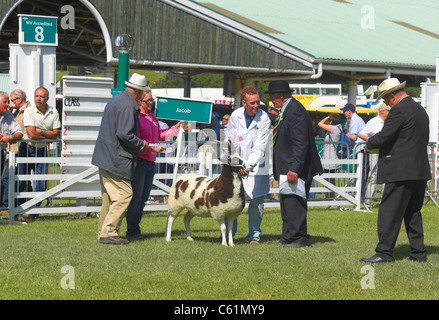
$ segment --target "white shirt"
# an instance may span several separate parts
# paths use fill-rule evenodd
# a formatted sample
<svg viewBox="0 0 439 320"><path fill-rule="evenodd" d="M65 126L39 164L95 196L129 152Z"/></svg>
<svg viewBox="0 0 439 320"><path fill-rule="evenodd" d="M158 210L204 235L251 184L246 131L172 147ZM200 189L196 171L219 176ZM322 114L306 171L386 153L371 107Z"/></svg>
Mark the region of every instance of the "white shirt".
<svg viewBox="0 0 439 320"><path fill-rule="evenodd" d="M45 130L50 130L57 129L61 128L61 124L59 119L59 115L58 111L54 108L48 106L45 114L43 115L41 111L39 111L37 107L33 104L25 109L23 117L23 123L25 128L29 126L33 126ZM29 139L27 132L27 130L24 130L24 135L23 139ZM42 147L39 143L38 147Z"/></svg>
<svg viewBox="0 0 439 320"><path fill-rule="evenodd" d="M22 133L21 127L20 126L16 121L13 115L8 111L0 117L0 133L3 134L8 135L12 135L18 132ZM1 141L0 146L2 149L6 147L7 143L2 142Z"/></svg>
<svg viewBox="0 0 439 320"><path fill-rule="evenodd" d="M384 123L384 119L383 121L379 115L371 119L366 123L365 127L361 130L360 134L370 137L374 135L382 130Z"/></svg>

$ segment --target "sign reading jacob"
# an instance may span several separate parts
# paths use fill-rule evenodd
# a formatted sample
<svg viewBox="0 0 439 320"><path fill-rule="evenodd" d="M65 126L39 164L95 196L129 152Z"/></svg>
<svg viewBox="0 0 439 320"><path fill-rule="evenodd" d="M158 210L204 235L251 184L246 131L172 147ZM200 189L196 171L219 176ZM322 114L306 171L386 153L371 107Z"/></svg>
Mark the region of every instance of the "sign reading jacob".
<svg viewBox="0 0 439 320"><path fill-rule="evenodd" d="M196 100L181 98L180 99L167 97L157 97L156 113L156 117L162 119L174 120L181 121L196 121L194 122L209 124L211 121L211 117L213 106L213 102L205 100Z"/></svg>
<svg viewBox="0 0 439 320"><path fill-rule="evenodd" d="M28 15L19 15L19 45L35 45L54 46L58 46L57 17L40 16Z"/></svg>

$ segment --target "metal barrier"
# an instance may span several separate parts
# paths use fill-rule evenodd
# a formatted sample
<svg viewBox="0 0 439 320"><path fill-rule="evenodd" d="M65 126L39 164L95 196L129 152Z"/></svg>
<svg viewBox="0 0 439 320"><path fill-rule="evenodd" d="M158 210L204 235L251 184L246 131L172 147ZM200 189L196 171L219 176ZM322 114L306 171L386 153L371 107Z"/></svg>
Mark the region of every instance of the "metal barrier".
<svg viewBox="0 0 439 320"><path fill-rule="evenodd" d="M48 157L17 157L14 152L9 153L9 223L16 223L16 217L21 215L75 213L77 217L81 215L100 212L101 200L101 191L95 187L99 180L98 168L91 164L91 157L71 157L61 156L61 140L46 140L50 143L50 151ZM359 152L356 158L353 154L347 159L322 159L322 164L332 164L339 167L335 172L327 173L314 177L307 206L323 206L328 207L335 206L340 209L361 210L361 182L363 154ZM216 155L221 150L216 142L206 142L188 142L185 146L178 165L178 174L189 173L198 173L214 177L219 175L221 171L219 160ZM166 156L158 156L156 160L157 172L153 183L154 187L144 209L146 211L167 210L167 197L174 174L176 158L172 151ZM37 174L33 172L24 175L18 171L19 165L43 163L48 165L48 171L44 174ZM275 196L279 192L279 188L273 185L265 201L265 207L279 207L279 203ZM29 183L35 187L36 181L46 181L46 190L41 192L20 190L20 184ZM323 145L330 143L337 144L341 142L316 142L321 154ZM73 167L83 168L72 173L64 169ZM380 198L380 192L379 188L373 197L374 201ZM269 154L270 170L270 178L272 178L271 163L271 154ZM175 146L175 141L167 141L169 147ZM430 197L434 201L435 190L431 190ZM73 188L76 184L80 188ZM31 141L22 141L26 143Z"/></svg>

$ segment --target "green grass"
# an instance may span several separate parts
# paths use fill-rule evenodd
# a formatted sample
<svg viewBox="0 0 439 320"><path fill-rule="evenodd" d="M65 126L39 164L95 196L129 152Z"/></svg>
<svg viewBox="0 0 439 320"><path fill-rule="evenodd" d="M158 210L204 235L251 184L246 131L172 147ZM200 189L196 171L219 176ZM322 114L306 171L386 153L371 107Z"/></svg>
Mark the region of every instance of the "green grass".
<svg viewBox="0 0 439 320"><path fill-rule="evenodd" d="M211 219L194 218L191 225L195 242L186 241L182 215L178 217L174 225L171 244L166 242L164 236L166 212L146 213L142 221L142 231L148 240L123 246L102 245L96 240L98 220L93 217L76 221L73 215L43 215L42 220L22 225L0 224L0 299L56 299L120 299L171 300L188 299L192 300L231 299L257 300L314 299L358 300L363 299L439 299L438 261L439 243L439 208L427 204L423 210L426 248L429 254L427 263L414 263L403 259L409 252L408 242L403 226L395 250L396 263L373 266L375 274L375 289L362 289L361 281L365 274L360 271L364 264L359 262L360 257L372 255L376 244L376 209L371 213L347 211L342 212L335 209L310 208L308 215L308 228L314 243L313 248L287 249L275 243L280 238L281 222L279 209L266 209L264 216L262 244L258 246L247 245L244 240L247 229L247 217L245 213L239 217L239 225L234 249L210 242L220 235L219 225ZM74 269L75 290L66 290L61 287L61 280L67 275L60 272L64 265L71 265ZM126 225L124 221L120 235L125 235Z"/></svg>

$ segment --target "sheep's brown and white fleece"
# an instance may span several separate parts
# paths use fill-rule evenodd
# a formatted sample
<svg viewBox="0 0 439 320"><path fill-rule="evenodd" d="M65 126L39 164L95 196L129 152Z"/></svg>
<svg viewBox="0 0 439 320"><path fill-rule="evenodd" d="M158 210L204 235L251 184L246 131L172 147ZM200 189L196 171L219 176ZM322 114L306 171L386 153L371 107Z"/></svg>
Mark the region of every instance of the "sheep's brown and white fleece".
<svg viewBox="0 0 439 320"><path fill-rule="evenodd" d="M184 218L184 222L188 240L193 240L191 235L190 224L191 219L195 216L206 217L211 217L220 223L222 238L222 244L227 246L226 235L226 227L223 218L228 217L229 237L229 246L233 246L232 229L233 222L239 215L242 211L245 205L245 196L244 189L241 178L238 174L238 169L229 165L224 165L221 175L216 178L210 178L205 176L190 174L180 176L174 183L171 188L168 202L169 208L166 235L166 240L171 242L171 233L173 222L179 213L184 209L188 210Z"/></svg>

